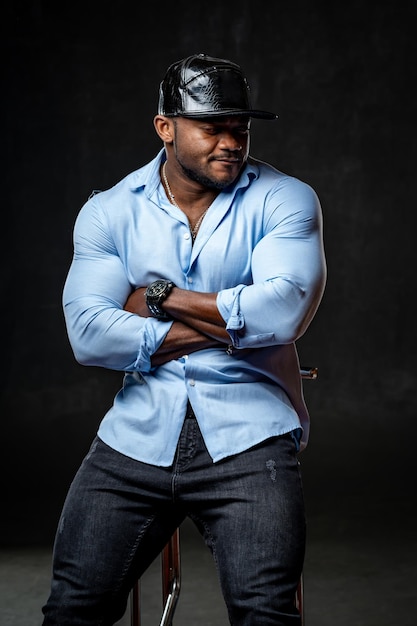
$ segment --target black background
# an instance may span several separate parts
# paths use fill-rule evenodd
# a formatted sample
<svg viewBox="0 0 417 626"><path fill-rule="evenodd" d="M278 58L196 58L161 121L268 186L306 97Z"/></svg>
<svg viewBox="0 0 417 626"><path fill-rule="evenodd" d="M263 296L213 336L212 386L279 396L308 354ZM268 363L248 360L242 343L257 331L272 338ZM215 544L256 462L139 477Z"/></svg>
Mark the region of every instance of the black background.
<svg viewBox="0 0 417 626"><path fill-rule="evenodd" d="M319 380L304 384L312 419L311 443L301 457L311 533L342 535L379 533L385 539L414 527L416 407L415 253L416 243L415 199L412 193L416 163L415 42L416 2L282 2L248 1L145 3L118 1L72 3L51 1L9 3L2 9L3 115L2 301L1 498L1 542L7 545L50 544L67 487L121 381L120 374L77 365L68 344L61 307L61 292L72 254L72 229L76 214L93 189L105 189L152 158L160 146L151 122L156 111L158 86L169 63L197 51L238 61L248 77L255 106L279 112L278 122L253 121L251 154L313 185L322 202L329 278L320 310L305 336L298 343L302 363L319 366Z"/></svg>

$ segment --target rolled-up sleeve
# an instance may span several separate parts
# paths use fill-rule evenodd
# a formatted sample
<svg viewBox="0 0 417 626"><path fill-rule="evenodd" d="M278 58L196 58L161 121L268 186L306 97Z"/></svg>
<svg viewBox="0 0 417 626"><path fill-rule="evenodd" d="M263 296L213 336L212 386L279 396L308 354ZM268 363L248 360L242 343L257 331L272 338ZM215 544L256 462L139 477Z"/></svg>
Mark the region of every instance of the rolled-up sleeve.
<svg viewBox="0 0 417 626"><path fill-rule="evenodd" d="M321 207L317 196L311 187L296 179L289 178L268 200L270 208L265 226L265 234L254 247L252 254L252 271L253 283L219 291L217 298L217 306L224 320L232 342L236 348L258 347L292 343L304 333L312 319L322 298L326 277L326 269L323 242Z"/></svg>

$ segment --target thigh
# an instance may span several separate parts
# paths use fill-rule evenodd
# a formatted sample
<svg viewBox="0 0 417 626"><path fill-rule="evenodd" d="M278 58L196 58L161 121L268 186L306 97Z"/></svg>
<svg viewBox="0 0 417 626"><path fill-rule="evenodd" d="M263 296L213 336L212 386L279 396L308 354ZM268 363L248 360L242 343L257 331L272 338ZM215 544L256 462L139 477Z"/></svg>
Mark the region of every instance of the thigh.
<svg viewBox="0 0 417 626"><path fill-rule="evenodd" d="M52 591L45 610L45 615L54 615L53 620L44 623L111 624L119 613L123 614L130 588L161 550L182 518L170 504L170 470L157 468L135 461L116 452L97 438L83 462L68 492L57 531L54 549Z"/></svg>
<svg viewBox="0 0 417 626"><path fill-rule="evenodd" d="M219 465L220 476L216 484L216 503L210 502L210 507L197 522L201 527L212 550L219 572L223 592L232 624L243 626L255 624L294 625L301 623L294 605L295 594L302 570L305 548L305 515L300 470L294 443L291 435L274 438L244 453L227 460Z"/></svg>

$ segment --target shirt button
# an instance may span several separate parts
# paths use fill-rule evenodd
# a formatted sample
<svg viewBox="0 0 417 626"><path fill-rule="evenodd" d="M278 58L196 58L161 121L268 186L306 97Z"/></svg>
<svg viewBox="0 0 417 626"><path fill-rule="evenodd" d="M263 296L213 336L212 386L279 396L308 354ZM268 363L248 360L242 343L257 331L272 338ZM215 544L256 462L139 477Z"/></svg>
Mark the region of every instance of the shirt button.
<svg viewBox="0 0 417 626"><path fill-rule="evenodd" d="M183 237L184 237L185 240L189 240L191 236L190 237L190 233L186 232L188 233L185 233Z"/></svg>
<svg viewBox="0 0 417 626"><path fill-rule="evenodd" d="M193 278L192 277L188 277L187 279L188 283L193 283Z"/></svg>
<svg viewBox="0 0 417 626"><path fill-rule="evenodd" d="M193 387L195 386L195 381L194 379L190 379L189 381L189 385Z"/></svg>

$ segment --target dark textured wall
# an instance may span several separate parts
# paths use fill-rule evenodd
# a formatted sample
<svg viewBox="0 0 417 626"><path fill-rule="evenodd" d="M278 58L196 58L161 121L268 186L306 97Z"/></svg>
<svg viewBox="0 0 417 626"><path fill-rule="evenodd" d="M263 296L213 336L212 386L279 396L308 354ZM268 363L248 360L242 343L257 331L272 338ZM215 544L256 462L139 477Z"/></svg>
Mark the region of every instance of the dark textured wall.
<svg viewBox="0 0 417 626"><path fill-rule="evenodd" d="M61 291L72 253L72 228L76 214L92 189L105 189L153 157L160 146L152 126L159 83L168 64L195 51L231 58L244 66L256 105L280 112L277 124L254 121L251 154L309 182L318 191L323 207L329 278L320 312L298 345L302 362L319 365L319 380L304 384L313 420L311 442L303 458L309 515L331 520L334 510L368 507L379 514L395 507L409 488L414 469L408 450L416 433L415 314L415 202L411 190L416 164L416 109L412 75L416 65L415 25L416 2L249 2L177 2L173 3L86 2L83 6L57 2L9 2L2 16L3 97L3 172L2 352L3 360L1 416L2 543L50 542L67 486L120 382L120 374L76 365L68 343L61 310Z"/></svg>

